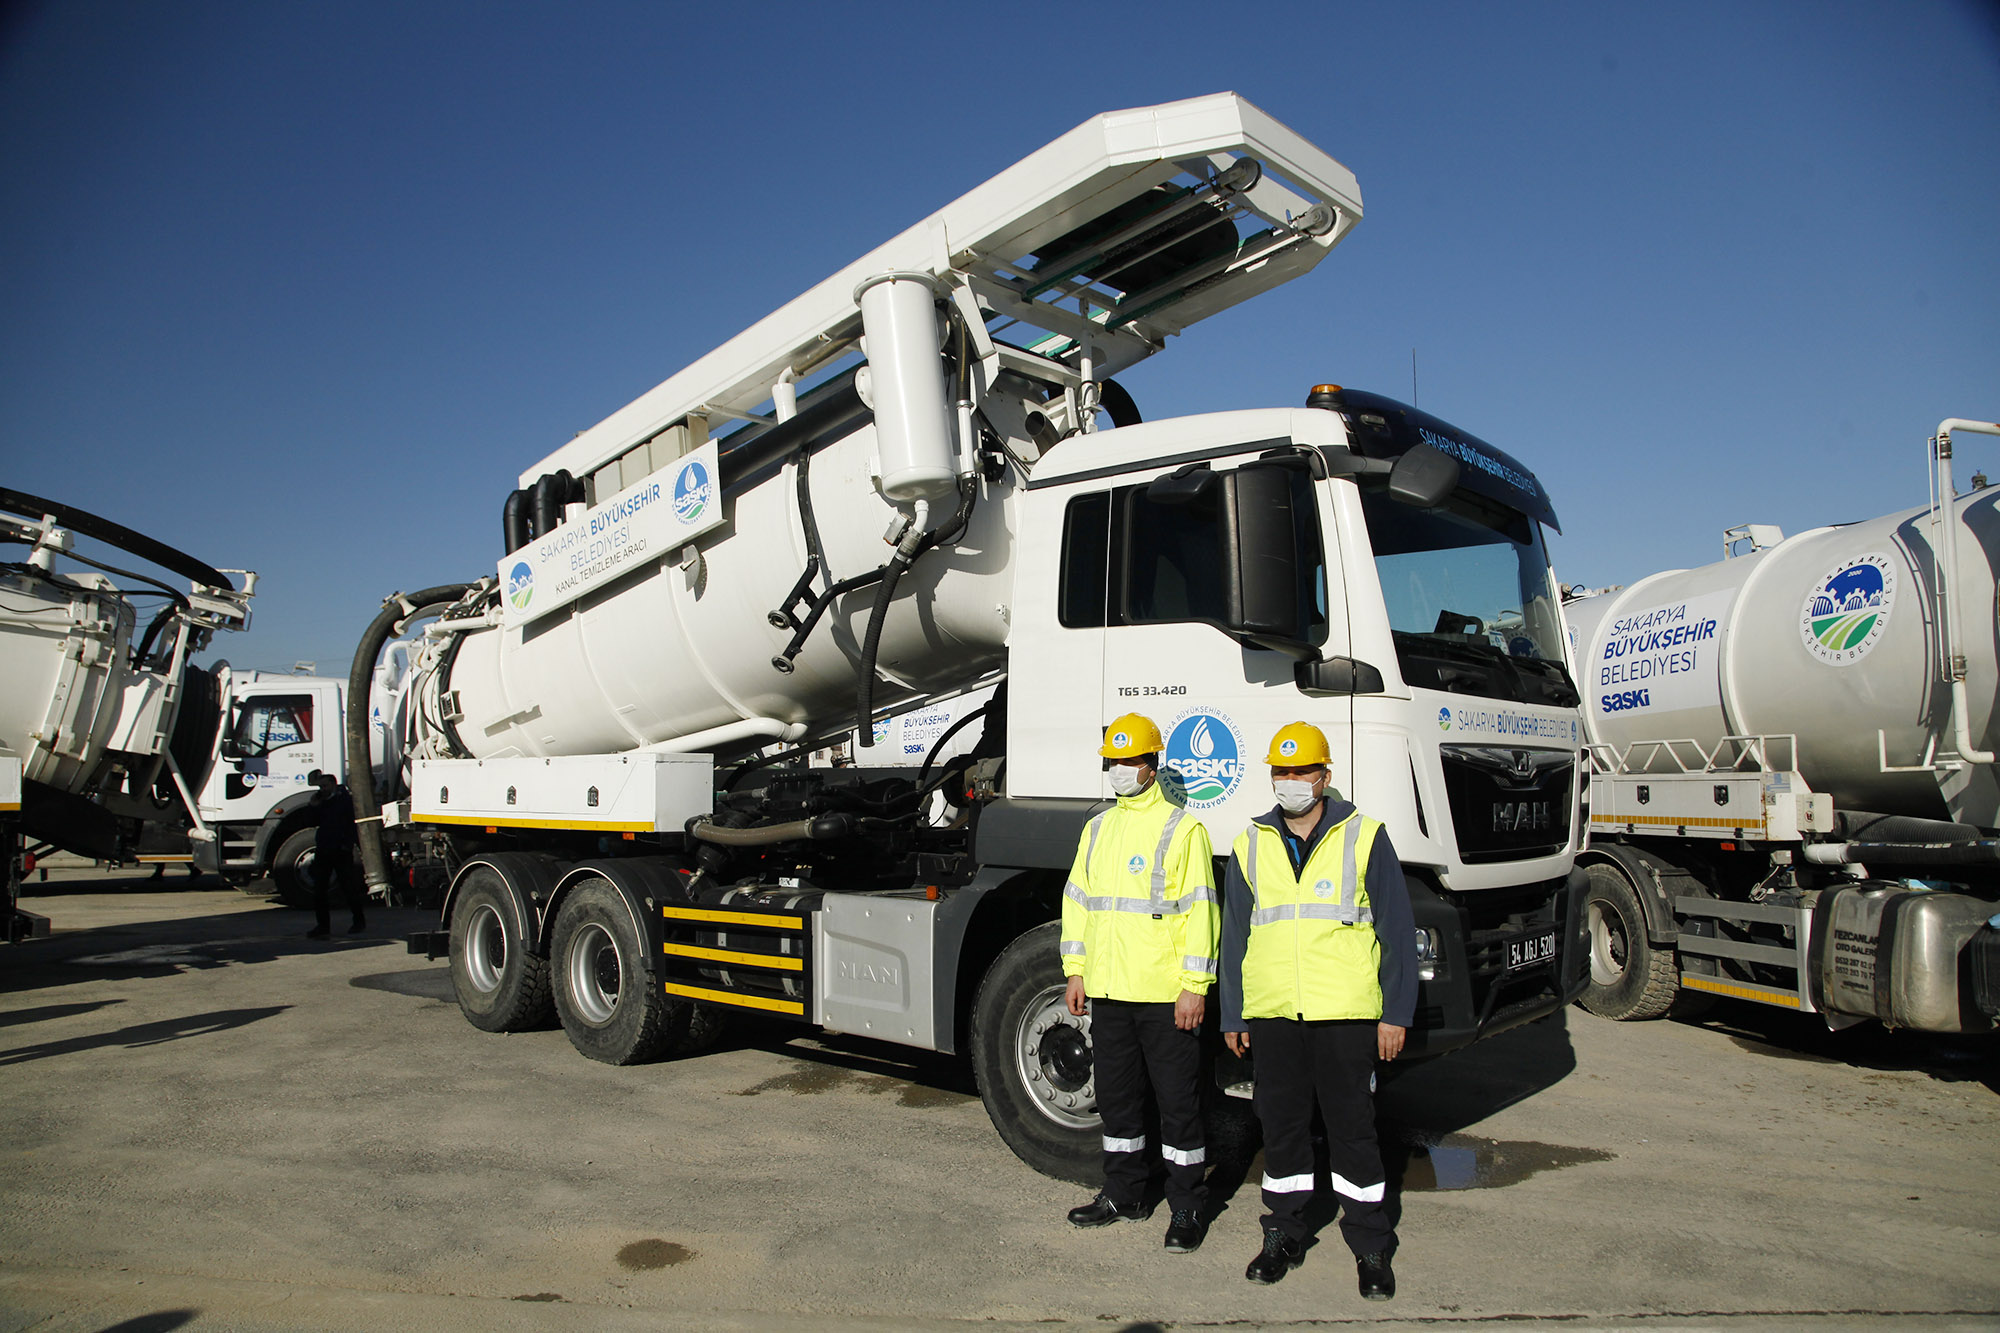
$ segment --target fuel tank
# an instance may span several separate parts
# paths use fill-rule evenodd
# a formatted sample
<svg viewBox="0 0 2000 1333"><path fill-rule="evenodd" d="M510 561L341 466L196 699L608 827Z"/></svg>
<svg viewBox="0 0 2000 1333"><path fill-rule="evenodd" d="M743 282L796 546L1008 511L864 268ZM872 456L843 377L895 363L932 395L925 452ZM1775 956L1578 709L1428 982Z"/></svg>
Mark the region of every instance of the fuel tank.
<svg viewBox="0 0 2000 1333"><path fill-rule="evenodd" d="M1801 533L1764 550L1702 567L1658 573L1617 592L1576 600L1566 607L1591 738L1622 750L1639 742L1691 740L1710 752L1726 735L1796 736L1796 768L1816 791L1831 793L1840 807L1958 820L1991 830L2000 801L1988 765L1934 767L1929 761L1952 750L1951 697L1941 658L1937 611L1942 566L1926 506L1865 521ZM1953 499L1948 523L1959 548L1959 588L1972 738L1980 748L1992 748L1996 681L1996 567L2000 567L2000 490L1979 490ZM1627 752L1628 768L1672 772L1673 760L1641 749ZM1779 768L1791 761L1780 744L1769 757Z"/></svg>

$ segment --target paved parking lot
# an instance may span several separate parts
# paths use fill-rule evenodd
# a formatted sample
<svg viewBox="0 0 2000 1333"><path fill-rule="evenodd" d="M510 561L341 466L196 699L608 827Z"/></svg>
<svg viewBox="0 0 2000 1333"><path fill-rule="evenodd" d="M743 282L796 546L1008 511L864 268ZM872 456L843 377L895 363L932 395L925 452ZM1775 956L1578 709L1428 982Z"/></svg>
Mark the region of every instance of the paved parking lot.
<svg viewBox="0 0 2000 1333"><path fill-rule="evenodd" d="M1992 1050L1825 1030L1764 1010L1718 1008L1705 1021L1615 1025L1576 1011L1403 1073L1382 1098L1402 1226L1396 1302L1363 1303L1334 1227L1283 1284L1257 1289L1240 1276L1258 1241L1255 1140L1245 1119L1231 1118L1215 1182L1225 1206L1199 1254L1166 1255L1156 1223L1077 1233L1061 1217L1086 1191L1033 1174L1007 1153L954 1060L745 1021L713 1053L675 1063L616 1070L575 1056L560 1030L490 1037L461 1020L443 966L405 954L400 938L428 915L382 910L360 939L304 940L309 917L204 881L153 883L77 870L29 887L58 935L0 955L0 1330L940 1327L1311 1327L1366 1322L1445 1328L1553 1320L1568 1328L1995 1327L2000 1321L2000 1069Z"/></svg>

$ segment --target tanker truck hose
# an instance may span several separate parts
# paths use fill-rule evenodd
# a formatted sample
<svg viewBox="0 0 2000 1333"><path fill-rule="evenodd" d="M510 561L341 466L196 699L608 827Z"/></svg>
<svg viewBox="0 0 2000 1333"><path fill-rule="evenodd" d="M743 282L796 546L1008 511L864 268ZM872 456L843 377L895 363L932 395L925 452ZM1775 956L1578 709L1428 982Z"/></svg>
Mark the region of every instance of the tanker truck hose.
<svg viewBox="0 0 2000 1333"><path fill-rule="evenodd" d="M367 894L386 893L389 885L380 817L380 804L373 777L369 730L371 713L370 698L374 672L381 649L395 634L397 628L426 608L454 603L477 585L468 583L433 587L407 596L399 594L386 600L382 610L367 628L356 650L348 679L345 739L349 785L355 808L357 832Z"/></svg>
<svg viewBox="0 0 2000 1333"><path fill-rule="evenodd" d="M955 540L967 527L977 491L977 477L970 476L959 479L960 502L951 520L942 529L920 533L921 521L913 521L884 570L867 626L857 675L856 726L858 746L873 748L873 696L880 639L891 598L904 571L927 549Z"/></svg>
<svg viewBox="0 0 2000 1333"><path fill-rule="evenodd" d="M701 817L691 822L687 830L689 836L698 840L731 847L752 847L811 840L822 841L846 837L850 831L850 819L844 814L829 814L779 824L748 828L725 828Z"/></svg>
<svg viewBox="0 0 2000 1333"><path fill-rule="evenodd" d="M1808 844L1803 848L1804 858L1809 863L1838 865L1859 864L1868 866L1872 872L1876 867L1938 868L1979 866L2000 867L2000 840L1982 840L1973 842L1929 844L1852 842Z"/></svg>

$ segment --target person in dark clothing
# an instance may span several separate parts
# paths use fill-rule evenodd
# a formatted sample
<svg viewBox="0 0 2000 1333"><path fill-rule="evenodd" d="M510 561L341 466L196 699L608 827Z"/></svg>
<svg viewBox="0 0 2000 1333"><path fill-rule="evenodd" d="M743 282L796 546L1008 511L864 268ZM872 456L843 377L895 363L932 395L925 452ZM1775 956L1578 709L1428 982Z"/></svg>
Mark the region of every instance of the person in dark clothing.
<svg viewBox="0 0 2000 1333"><path fill-rule="evenodd" d="M356 856L357 839L352 794L331 774L315 769L308 776L308 782L319 788L309 807L317 814L317 829L311 878L316 924L306 938L323 940L330 936L330 892L333 880L340 880L352 919L348 934L358 934L365 929L365 893Z"/></svg>
<svg viewBox="0 0 2000 1333"><path fill-rule="evenodd" d="M1326 1127L1331 1185L1341 1201L1341 1231L1357 1262L1359 1294L1369 1299L1389 1300L1396 1289L1390 1262L1396 1238L1384 1205L1385 1177L1374 1128L1375 1061L1396 1059L1414 1013L1418 980L1414 920L1403 872L1385 829L1328 788L1328 747L1321 731L1296 722L1278 730L1267 757L1279 803L1237 838L1226 869L1219 964L1220 1019L1226 1045L1239 1056L1256 1051L1255 1102L1265 1141L1263 1249L1246 1267L1247 1279L1273 1284L1302 1262L1307 1234L1303 1213L1313 1191L1314 1159L1310 1130L1316 1098Z"/></svg>

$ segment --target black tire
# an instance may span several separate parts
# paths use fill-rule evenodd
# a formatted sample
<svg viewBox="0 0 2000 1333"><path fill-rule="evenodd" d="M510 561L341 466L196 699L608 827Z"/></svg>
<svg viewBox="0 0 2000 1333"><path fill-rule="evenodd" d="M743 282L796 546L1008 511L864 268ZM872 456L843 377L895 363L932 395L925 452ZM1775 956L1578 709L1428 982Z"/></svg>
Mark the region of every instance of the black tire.
<svg viewBox="0 0 2000 1333"><path fill-rule="evenodd" d="M311 878L314 868L317 835L315 828L302 828L294 831L283 839L271 862L269 877L275 887L276 896L286 907L309 908L314 904Z"/></svg>
<svg viewBox="0 0 2000 1333"><path fill-rule="evenodd" d="M647 968L647 950L623 898L613 886L600 878L587 878L565 896L556 921L550 953L555 1009L572 1045L587 1058L614 1065L626 1065L658 1059L668 1047L676 1017L684 1030L688 1014L673 1012L691 1005L671 1003Z"/></svg>
<svg viewBox="0 0 2000 1333"><path fill-rule="evenodd" d="M1636 891L1621 871L1611 865L1595 864L1588 867L1589 885L1585 900L1589 980L1579 1002L1588 1012L1619 1021L1657 1018L1669 1011L1678 992L1677 968L1672 950L1653 945Z"/></svg>
<svg viewBox="0 0 2000 1333"><path fill-rule="evenodd" d="M1050 922L1022 934L1002 952L983 978L975 1000L971 1037L974 1072L984 1105L1000 1136L1021 1159L1042 1174L1087 1186L1102 1184L1102 1138L1091 1073L1089 1019L1072 1018L1063 1003L1065 981L1058 953L1060 922Z"/></svg>
<svg viewBox="0 0 2000 1333"><path fill-rule="evenodd" d="M451 974L458 1003L468 1022L488 1032L517 1032L547 1027L553 1015L548 960L534 953L532 941L523 938L515 915L512 897L496 870L484 864L472 867L454 903L450 925Z"/></svg>

